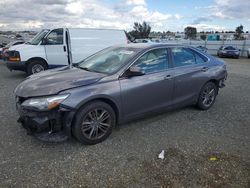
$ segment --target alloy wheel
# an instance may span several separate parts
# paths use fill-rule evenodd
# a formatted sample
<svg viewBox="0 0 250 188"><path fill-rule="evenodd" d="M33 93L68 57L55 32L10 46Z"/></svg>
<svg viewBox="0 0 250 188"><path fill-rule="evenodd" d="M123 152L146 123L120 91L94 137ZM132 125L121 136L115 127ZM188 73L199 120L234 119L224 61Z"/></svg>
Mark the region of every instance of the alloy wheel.
<svg viewBox="0 0 250 188"><path fill-rule="evenodd" d="M203 90L202 97L202 102L204 106L208 107L212 105L215 99L216 93L216 92L215 88L210 85L207 85L205 89Z"/></svg>
<svg viewBox="0 0 250 188"><path fill-rule="evenodd" d="M87 137L87 138L91 140L95 140L100 138L104 136L111 126L112 120L111 116L108 111L102 108L97 108L99 109L95 109L87 113L83 119L81 126L81 130L83 135Z"/></svg>

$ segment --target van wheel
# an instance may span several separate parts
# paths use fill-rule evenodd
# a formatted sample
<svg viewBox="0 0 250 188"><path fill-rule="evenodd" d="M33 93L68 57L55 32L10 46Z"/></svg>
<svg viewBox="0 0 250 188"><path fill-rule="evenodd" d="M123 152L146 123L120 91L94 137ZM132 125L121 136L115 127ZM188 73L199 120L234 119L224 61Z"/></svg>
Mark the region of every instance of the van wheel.
<svg viewBox="0 0 250 188"><path fill-rule="evenodd" d="M94 101L82 107L76 115L75 120L73 126L73 134L77 140L81 142L82 143L90 145L96 144L105 140L112 132L112 128L115 126L116 122L116 116L114 111L110 105L101 101Z"/></svg>
<svg viewBox="0 0 250 188"><path fill-rule="evenodd" d="M202 110L209 110L207 109L211 108L215 101L216 97L218 93L218 88L215 83L211 82L207 82L202 88L200 92L197 104L197 107Z"/></svg>
<svg viewBox="0 0 250 188"><path fill-rule="evenodd" d="M42 71L44 71L48 69L48 68L45 62L37 60L33 60L35 61L31 61L28 65L27 70L27 74L30 75L41 72Z"/></svg>

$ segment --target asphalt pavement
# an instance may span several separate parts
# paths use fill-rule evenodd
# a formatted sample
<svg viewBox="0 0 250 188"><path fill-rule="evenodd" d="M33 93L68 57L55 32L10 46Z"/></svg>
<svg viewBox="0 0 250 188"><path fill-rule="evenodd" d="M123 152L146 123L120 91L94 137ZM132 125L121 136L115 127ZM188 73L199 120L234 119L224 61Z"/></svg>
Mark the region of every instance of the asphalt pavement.
<svg viewBox="0 0 250 188"><path fill-rule="evenodd" d="M133 187L241 187L250 188L250 59L224 59L228 64L228 79L225 87L220 92L213 107L207 111L200 111L193 107L188 107L157 115L122 125L116 128L107 140L99 144L92 146L83 145L72 139L62 143L45 143L27 135L25 130L16 122L18 117L15 107L15 102L13 92L14 88L27 76L21 72L9 72L4 64L0 63L0 181L0 187ZM165 159L158 159L158 154L165 149Z"/></svg>

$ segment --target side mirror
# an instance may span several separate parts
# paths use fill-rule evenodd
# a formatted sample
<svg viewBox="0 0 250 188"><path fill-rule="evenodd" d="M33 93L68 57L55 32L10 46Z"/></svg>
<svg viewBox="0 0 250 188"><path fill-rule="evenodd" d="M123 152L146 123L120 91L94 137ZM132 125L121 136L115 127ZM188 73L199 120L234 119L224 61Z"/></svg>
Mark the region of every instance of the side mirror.
<svg viewBox="0 0 250 188"><path fill-rule="evenodd" d="M47 38L43 38L42 41L43 42L40 44L45 45L47 44Z"/></svg>
<svg viewBox="0 0 250 188"><path fill-rule="evenodd" d="M139 76L145 75L145 71L144 71L139 67L134 66L130 67L127 71L127 75L128 77Z"/></svg>

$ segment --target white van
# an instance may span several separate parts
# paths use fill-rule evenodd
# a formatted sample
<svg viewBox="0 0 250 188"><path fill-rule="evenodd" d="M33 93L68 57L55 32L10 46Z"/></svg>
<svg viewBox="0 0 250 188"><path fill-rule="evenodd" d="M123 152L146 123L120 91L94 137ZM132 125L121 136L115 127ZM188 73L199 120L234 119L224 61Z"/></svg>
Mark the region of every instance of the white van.
<svg viewBox="0 0 250 188"><path fill-rule="evenodd" d="M72 62L76 63L82 60L88 56L98 51L110 46L119 44L123 44L127 43L127 38L123 30L103 29L79 29L57 28L51 30L45 29L38 33L31 41L24 44L11 47L7 53L6 59L6 63L7 67L11 70L19 70L27 72L28 75L33 74L47 69L54 68L62 66L67 66L69 63L68 52L70 47L66 41L71 41Z"/></svg>

